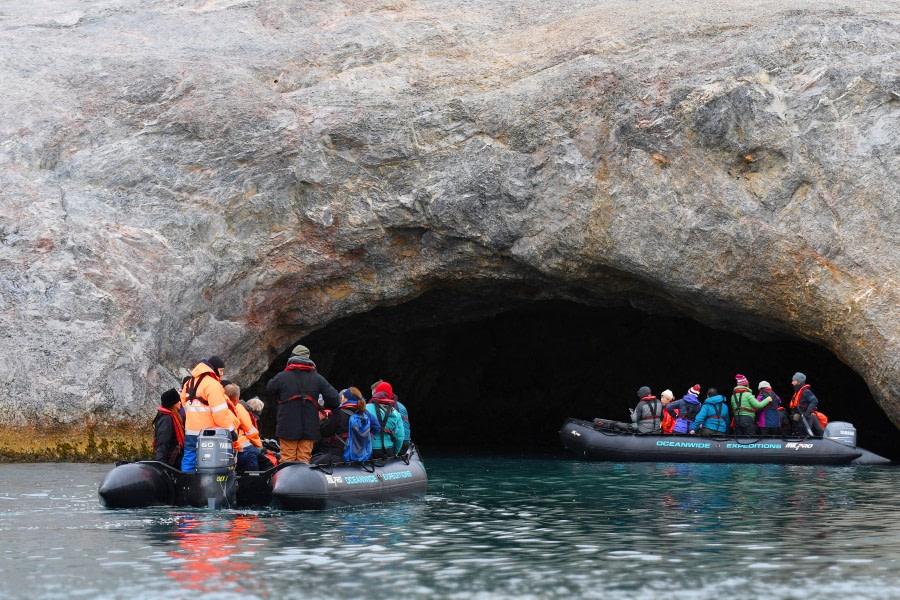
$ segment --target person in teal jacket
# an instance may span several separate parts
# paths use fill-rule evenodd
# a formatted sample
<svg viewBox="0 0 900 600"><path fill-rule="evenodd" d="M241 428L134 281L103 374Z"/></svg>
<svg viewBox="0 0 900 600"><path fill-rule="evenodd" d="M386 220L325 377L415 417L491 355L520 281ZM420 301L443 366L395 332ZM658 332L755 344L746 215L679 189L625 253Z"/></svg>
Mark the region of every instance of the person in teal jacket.
<svg viewBox="0 0 900 600"><path fill-rule="evenodd" d="M711 436L725 433L727 429L728 417L729 411L724 397L714 388L708 388L707 397L694 421L693 429L689 432L692 434L698 433L703 436Z"/></svg>
<svg viewBox="0 0 900 600"><path fill-rule="evenodd" d="M372 446L373 450L372 457L377 458L397 455L404 441L405 431L402 416L395 407L393 399L384 392L375 393L370 401L366 406L366 410L381 424L381 432L373 435Z"/></svg>

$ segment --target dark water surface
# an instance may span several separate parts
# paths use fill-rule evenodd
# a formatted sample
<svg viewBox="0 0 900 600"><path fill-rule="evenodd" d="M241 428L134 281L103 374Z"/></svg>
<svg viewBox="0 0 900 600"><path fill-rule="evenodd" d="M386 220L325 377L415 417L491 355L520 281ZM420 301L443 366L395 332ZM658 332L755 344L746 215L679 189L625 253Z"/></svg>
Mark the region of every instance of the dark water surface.
<svg viewBox="0 0 900 600"><path fill-rule="evenodd" d="M565 459L526 459L438 458L427 461L431 485L425 501L310 513L176 509L107 510L99 507L96 490L109 465L62 464L0 465L0 595L15 598L370 598L616 597L639 598L900 598L900 498L896 491L900 470L889 468L584 463Z"/></svg>

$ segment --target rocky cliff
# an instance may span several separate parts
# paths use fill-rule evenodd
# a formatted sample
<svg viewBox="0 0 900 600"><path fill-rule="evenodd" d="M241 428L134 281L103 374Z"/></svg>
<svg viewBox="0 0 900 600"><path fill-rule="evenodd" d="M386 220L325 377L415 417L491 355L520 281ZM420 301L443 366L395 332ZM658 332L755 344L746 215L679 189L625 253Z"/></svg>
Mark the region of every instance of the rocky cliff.
<svg viewBox="0 0 900 600"><path fill-rule="evenodd" d="M898 136L900 132L900 3L893 1L630 2L544 1L210 1L64 1L7 6L0 13L0 274L0 419L7 427L147 422L159 393L200 357L216 351L249 382L294 341L336 319L412 299L430 290L502 283L595 305L626 304L687 315L703 323L753 336L794 336L822 344L864 377L879 404L900 425L900 236Z"/></svg>

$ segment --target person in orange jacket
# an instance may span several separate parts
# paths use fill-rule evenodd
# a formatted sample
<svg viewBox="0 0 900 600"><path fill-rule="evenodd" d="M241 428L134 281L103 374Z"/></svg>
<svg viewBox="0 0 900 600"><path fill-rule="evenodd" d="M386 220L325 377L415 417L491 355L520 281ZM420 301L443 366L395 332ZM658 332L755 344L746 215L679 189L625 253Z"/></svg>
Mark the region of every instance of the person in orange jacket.
<svg viewBox="0 0 900 600"><path fill-rule="evenodd" d="M238 438L235 444L238 452L237 459L237 471L259 470L258 458L261 453L262 443L259 433L250 414L240 401L240 387L233 383L229 383L224 389L229 401L229 407L235 416L237 424Z"/></svg>
<svg viewBox="0 0 900 600"><path fill-rule="evenodd" d="M674 401L674 395L671 390L667 389L662 392L660 399L663 406L661 425L661 430L663 434L672 434L677 420L664 408Z"/></svg>
<svg viewBox="0 0 900 600"><path fill-rule="evenodd" d="M209 428L221 428L231 432L233 440L237 439L234 423L235 418L228 405L228 399L221 382L225 367L224 361L219 356L212 356L197 364L191 372L191 377L184 385L181 391L181 399L185 412L185 435L184 454L180 468L184 472L196 472L197 462L197 439L202 430Z"/></svg>

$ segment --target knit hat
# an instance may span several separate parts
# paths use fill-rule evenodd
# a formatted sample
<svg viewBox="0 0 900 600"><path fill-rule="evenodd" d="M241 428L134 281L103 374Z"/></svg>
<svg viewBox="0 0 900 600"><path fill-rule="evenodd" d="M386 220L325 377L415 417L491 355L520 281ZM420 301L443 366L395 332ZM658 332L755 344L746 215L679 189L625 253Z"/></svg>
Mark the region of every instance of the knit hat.
<svg viewBox="0 0 900 600"><path fill-rule="evenodd" d="M208 357L207 361L213 368L217 370L225 368L225 364L222 358L216 355Z"/></svg>
<svg viewBox="0 0 900 600"><path fill-rule="evenodd" d="M298 356L304 358L310 358L310 351L305 345L298 345L293 348L291 352L292 356Z"/></svg>
<svg viewBox="0 0 900 600"><path fill-rule="evenodd" d="M341 391L340 393L341 397L341 401L340 408L353 408L355 409L358 405L358 399L348 388Z"/></svg>
<svg viewBox="0 0 900 600"><path fill-rule="evenodd" d="M384 392L387 396L389 398L393 397L393 392L391 384L385 381L380 382L375 388L374 393L376 394L382 392Z"/></svg>
<svg viewBox="0 0 900 600"><path fill-rule="evenodd" d="M797 372L793 375L792 380L797 381L797 383L802 385L805 384L806 380L806 375L800 372Z"/></svg>
<svg viewBox="0 0 900 600"><path fill-rule="evenodd" d="M772 388L771 387L770 383L764 380L759 382L758 389L761 390Z"/></svg>
<svg viewBox="0 0 900 600"><path fill-rule="evenodd" d="M637 392L637 394L639 398L643 398L652 394L651 389L647 386L642 386Z"/></svg>
<svg viewBox="0 0 900 600"><path fill-rule="evenodd" d="M745 386L745 387L749 385L749 381L748 380L745 376L741 374L738 374L734 377L736 378L736 382L738 386Z"/></svg>
<svg viewBox="0 0 900 600"><path fill-rule="evenodd" d="M701 393L701 388L700 384L696 384L688 390L688 394L693 395L699 397L700 391Z"/></svg>
<svg viewBox="0 0 900 600"><path fill-rule="evenodd" d="M667 389L662 392L661 397L661 398L665 398L667 397L670 399L674 399L674 395L672 391L668 389Z"/></svg>
<svg viewBox="0 0 900 600"><path fill-rule="evenodd" d="M160 403L161 406L167 408L175 404L180 400L180 396L178 392L174 389L169 389L161 394Z"/></svg>

